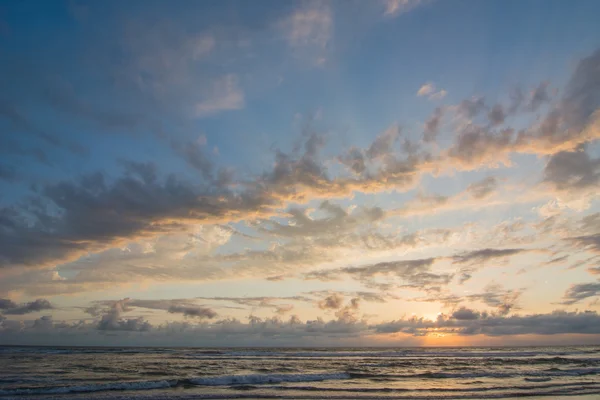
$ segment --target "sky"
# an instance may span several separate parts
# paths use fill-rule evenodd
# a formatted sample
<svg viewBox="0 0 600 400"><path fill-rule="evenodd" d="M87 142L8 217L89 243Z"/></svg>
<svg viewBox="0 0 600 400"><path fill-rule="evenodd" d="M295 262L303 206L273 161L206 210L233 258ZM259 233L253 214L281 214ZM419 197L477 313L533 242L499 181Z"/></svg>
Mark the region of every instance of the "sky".
<svg viewBox="0 0 600 400"><path fill-rule="evenodd" d="M249 1L0 1L0 344L210 346L475 346L600 343L600 34L598 1L511 0Z"/></svg>

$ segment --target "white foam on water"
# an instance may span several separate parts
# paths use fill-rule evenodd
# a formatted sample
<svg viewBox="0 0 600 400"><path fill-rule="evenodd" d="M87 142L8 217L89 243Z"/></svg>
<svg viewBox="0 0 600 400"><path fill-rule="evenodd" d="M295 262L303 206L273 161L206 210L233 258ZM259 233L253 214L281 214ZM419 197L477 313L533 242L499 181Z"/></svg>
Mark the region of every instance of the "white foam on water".
<svg viewBox="0 0 600 400"><path fill-rule="evenodd" d="M205 377L188 379L187 381L195 385L214 386L249 385L290 382L309 382L331 380L336 380L351 379L350 375L346 373L323 373L319 374L262 374L236 375Z"/></svg>

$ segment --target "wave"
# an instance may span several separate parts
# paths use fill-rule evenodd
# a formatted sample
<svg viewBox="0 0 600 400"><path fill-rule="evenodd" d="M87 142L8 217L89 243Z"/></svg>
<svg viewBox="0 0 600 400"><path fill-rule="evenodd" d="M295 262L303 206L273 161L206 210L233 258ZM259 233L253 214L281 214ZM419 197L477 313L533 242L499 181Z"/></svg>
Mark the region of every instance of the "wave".
<svg viewBox="0 0 600 400"><path fill-rule="evenodd" d="M551 368L544 371L522 371L506 372L489 372L485 371L479 372L427 372L412 374L378 374L354 372L351 373L352 378L374 378L379 379L384 378L393 379L420 378L443 379L493 378L507 378L523 376L532 377L545 377L578 376L595 375L600 373L600 368L583 368L567 369Z"/></svg>
<svg viewBox="0 0 600 400"><path fill-rule="evenodd" d="M409 350L387 351L299 351L295 352L283 351L261 350L247 350L239 351L231 350L233 351L211 352L192 352L184 355L184 358L257 358L271 358L275 359L280 358L450 358L454 359L469 358L490 358L503 359L508 358L557 357L579 356L591 353L587 351L547 351L543 352L537 351L489 351L485 352L463 351L456 351L452 352L446 351L417 351Z"/></svg>
<svg viewBox="0 0 600 400"><path fill-rule="evenodd" d="M57 394L80 393L85 393L103 391L146 390L168 388L176 385L178 381L170 381L163 380L159 381L144 381L122 382L118 382L102 384L97 384L70 386L31 388L8 389L0 390L0 396L31 395L44 395Z"/></svg>
<svg viewBox="0 0 600 400"><path fill-rule="evenodd" d="M331 380L337 380L350 379L351 375L347 373L322 373L318 374L261 374L239 375L219 376L187 379L186 381L192 384L202 386L221 386L242 385L265 384L289 382L307 382Z"/></svg>
<svg viewBox="0 0 600 400"><path fill-rule="evenodd" d="M312 382L330 380L350 379L350 375L346 373L322 373L320 374L265 374L243 375L225 375L209 377L202 377L177 380L142 381L119 382L100 384L78 385L72 386L24 388L12 389L0 389L0 396L35 395L43 395L98 392L103 391L117 391L163 389L184 385L207 386L223 386L246 385L273 384L288 382Z"/></svg>

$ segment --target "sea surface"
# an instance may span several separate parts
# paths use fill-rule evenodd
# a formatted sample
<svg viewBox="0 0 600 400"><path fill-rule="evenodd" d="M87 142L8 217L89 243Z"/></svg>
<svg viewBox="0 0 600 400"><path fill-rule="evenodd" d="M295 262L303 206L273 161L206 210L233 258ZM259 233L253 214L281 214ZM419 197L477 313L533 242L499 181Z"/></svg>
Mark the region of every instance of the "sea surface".
<svg viewBox="0 0 600 400"><path fill-rule="evenodd" d="M600 399L600 346L580 347L472 348L411 348L283 349L127 348L0 347L0 398L29 399L51 398L64 399L206 399L240 398L329 399L468 399L541 397L552 398L575 396Z"/></svg>

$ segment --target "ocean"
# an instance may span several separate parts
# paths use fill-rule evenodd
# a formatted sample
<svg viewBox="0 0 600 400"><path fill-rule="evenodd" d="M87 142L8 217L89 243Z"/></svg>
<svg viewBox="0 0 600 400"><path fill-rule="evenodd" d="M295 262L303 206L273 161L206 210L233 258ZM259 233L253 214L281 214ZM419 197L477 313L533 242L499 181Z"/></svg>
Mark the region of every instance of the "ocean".
<svg viewBox="0 0 600 400"><path fill-rule="evenodd" d="M231 348L210 349L202 348L106 348L56 347L0 347L0 398L21 399L228 399L243 398L254 399L271 398L294 399L461 399L516 398L537 396L555 399L564 396L577 396L600 399L600 346L580 347L464 348L351 348L343 349L269 348L253 349Z"/></svg>

